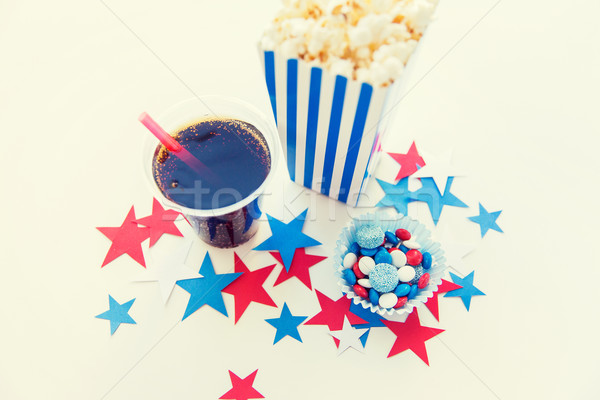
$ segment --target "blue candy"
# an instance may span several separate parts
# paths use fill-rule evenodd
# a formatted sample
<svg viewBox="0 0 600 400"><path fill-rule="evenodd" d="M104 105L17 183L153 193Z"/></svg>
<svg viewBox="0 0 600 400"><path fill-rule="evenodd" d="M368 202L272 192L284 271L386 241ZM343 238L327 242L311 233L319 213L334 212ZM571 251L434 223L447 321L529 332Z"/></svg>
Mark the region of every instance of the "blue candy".
<svg viewBox="0 0 600 400"><path fill-rule="evenodd" d="M369 291L369 299L372 304L377 305L379 304L379 300L380 296L378 292L374 289L372 287Z"/></svg>
<svg viewBox="0 0 600 400"><path fill-rule="evenodd" d="M399 243L399 240L395 234L395 233L388 231L385 232L385 237L387 241L393 245L395 245Z"/></svg>
<svg viewBox="0 0 600 400"><path fill-rule="evenodd" d="M381 263L383 264L376 264L369 274L369 280L373 289L374 289L381 293L386 293L391 292L395 289L397 285L399 280L396 267L390 264Z"/></svg>
<svg viewBox="0 0 600 400"><path fill-rule="evenodd" d="M401 283L403 284L399 284L394 291L394 294L396 294L396 296L401 297L408 295L411 289L411 286L405 283Z"/></svg>
<svg viewBox="0 0 600 400"><path fill-rule="evenodd" d="M414 268L415 270L415 276L409 283L413 284L411 285L416 285L424 273L424 269L422 266L418 266Z"/></svg>
<svg viewBox="0 0 600 400"><path fill-rule="evenodd" d="M348 250L349 252L353 253L358 256L360 251L360 247L357 242L353 242L350 246Z"/></svg>
<svg viewBox="0 0 600 400"><path fill-rule="evenodd" d="M393 263L392 262L392 258L389 252L383 248L381 248L376 254L374 258L376 264L384 263L389 264Z"/></svg>
<svg viewBox="0 0 600 400"><path fill-rule="evenodd" d="M406 254L407 253L409 249L405 246L404 245L400 245L399 248L400 250Z"/></svg>
<svg viewBox="0 0 600 400"><path fill-rule="evenodd" d="M349 268L343 270L342 274L344 278L348 283L351 286L355 285L357 281L356 276L352 270L353 269Z"/></svg>
<svg viewBox="0 0 600 400"><path fill-rule="evenodd" d="M416 285L412 285L409 293L407 297L408 297L409 300L415 298L417 294L418 290L418 286Z"/></svg>
<svg viewBox="0 0 600 400"><path fill-rule="evenodd" d="M378 250L378 248L370 249L365 248L361 248L360 253L365 256L372 257L377 254Z"/></svg>
<svg viewBox="0 0 600 400"><path fill-rule="evenodd" d="M428 252L423 252L422 255L422 265L424 269L430 269L432 265L432 257L430 253Z"/></svg>
<svg viewBox="0 0 600 400"><path fill-rule="evenodd" d="M382 245L384 241L385 236L383 230L379 226L373 225L365 225L358 229L356 236L356 240L359 246L364 249L374 249Z"/></svg>

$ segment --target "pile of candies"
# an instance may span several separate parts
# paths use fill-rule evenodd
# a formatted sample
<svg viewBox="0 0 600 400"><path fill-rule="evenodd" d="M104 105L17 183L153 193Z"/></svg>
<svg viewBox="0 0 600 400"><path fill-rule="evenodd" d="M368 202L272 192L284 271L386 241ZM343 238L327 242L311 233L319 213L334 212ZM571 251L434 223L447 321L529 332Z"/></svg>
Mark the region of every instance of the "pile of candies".
<svg viewBox="0 0 600 400"><path fill-rule="evenodd" d="M429 284L430 274L425 271L430 269L433 261L430 253L420 251L420 245L411 237L411 233L404 229L398 229L394 232L385 232L379 227L375 225L365 225L358 229L355 236L356 240L350 247L343 260L343 277L353 289L356 294L385 309L400 308L405 305L408 300L415 298L419 290L424 288Z"/></svg>

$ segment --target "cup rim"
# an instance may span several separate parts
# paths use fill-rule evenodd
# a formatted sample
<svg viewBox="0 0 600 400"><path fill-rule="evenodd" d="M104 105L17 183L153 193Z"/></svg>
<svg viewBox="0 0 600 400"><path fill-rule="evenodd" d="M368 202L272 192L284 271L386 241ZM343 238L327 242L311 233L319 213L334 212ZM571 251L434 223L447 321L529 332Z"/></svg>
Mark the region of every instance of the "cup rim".
<svg viewBox="0 0 600 400"><path fill-rule="evenodd" d="M275 169L279 162L280 144L278 133L276 126L265 114L253 105L237 98L229 96L215 95L203 95L190 98L177 102L158 115L156 119L159 123L177 110L183 108L187 105L198 101L207 107L204 102L205 99L208 103L213 100L223 101L247 110L263 123L270 132L263 132L264 129L258 129L264 137L269 148L271 159L271 164L269 172L259 187L255 189L252 193L239 201L230 205L223 207L211 209L197 209L186 207L167 198L160 190L154 179L151 170L151 165L145 165L148 150L154 152L160 142L152 135L148 134L142 147L142 166L146 181L153 193L154 197L160 200L163 205L187 215L201 217L212 217L225 215L240 210L258 198L265 190L265 189L271 182L275 173ZM221 115L213 113L217 118ZM230 117L235 117L235 115L226 115Z"/></svg>

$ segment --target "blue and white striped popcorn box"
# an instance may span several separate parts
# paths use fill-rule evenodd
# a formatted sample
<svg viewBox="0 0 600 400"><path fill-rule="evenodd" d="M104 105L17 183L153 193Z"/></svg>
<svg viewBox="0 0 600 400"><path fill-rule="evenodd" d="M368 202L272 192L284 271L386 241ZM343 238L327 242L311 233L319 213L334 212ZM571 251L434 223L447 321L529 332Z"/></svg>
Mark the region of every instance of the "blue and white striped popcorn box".
<svg viewBox="0 0 600 400"><path fill-rule="evenodd" d="M281 140L286 161L291 179L299 184L355 207L377 163L381 149L381 142L389 124L388 111L395 103L394 99L398 92L397 83L384 88L375 88L369 84L331 73L324 69L295 58L289 59L271 51L261 51L262 60L269 97Z"/></svg>

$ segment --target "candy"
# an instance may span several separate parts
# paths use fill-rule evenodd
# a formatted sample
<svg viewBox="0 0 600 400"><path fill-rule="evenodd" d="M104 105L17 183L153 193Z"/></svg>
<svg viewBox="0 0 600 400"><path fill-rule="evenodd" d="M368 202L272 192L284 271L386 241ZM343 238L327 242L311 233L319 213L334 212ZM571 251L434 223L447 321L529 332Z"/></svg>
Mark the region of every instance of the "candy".
<svg viewBox="0 0 600 400"><path fill-rule="evenodd" d="M411 236L411 234L408 230L404 229L397 229L395 232L395 234L398 238L399 239L403 241L408 240L410 240Z"/></svg>
<svg viewBox="0 0 600 400"><path fill-rule="evenodd" d="M361 272L366 275L369 275L371 271L375 266L375 262L372 258L368 257L362 257L359 261L359 267Z"/></svg>
<svg viewBox="0 0 600 400"><path fill-rule="evenodd" d="M370 257L374 256L378 251L378 247L373 249L361 248L361 250L360 251L362 255Z"/></svg>
<svg viewBox="0 0 600 400"><path fill-rule="evenodd" d="M350 268L356 263L358 259L356 255L353 253L347 253L343 260L343 267L346 268Z"/></svg>
<svg viewBox="0 0 600 400"><path fill-rule="evenodd" d="M402 267L397 270L397 276L399 281L404 282L409 282L414 278L415 274L415 269L412 267L407 265Z"/></svg>
<svg viewBox="0 0 600 400"><path fill-rule="evenodd" d="M371 288L372 286L369 279L367 278L362 278L364 279L360 279L356 282L360 285L365 288Z"/></svg>
<svg viewBox="0 0 600 400"><path fill-rule="evenodd" d="M369 275L369 279L373 288L381 293L386 293L390 292L394 290L398 283L398 274L396 269L397 268L390 264L381 263L383 264L376 264L372 270Z"/></svg>
<svg viewBox="0 0 600 400"><path fill-rule="evenodd" d="M409 249L419 249L420 247L420 246L413 238L413 239L401 242L403 243L401 244Z"/></svg>
<svg viewBox="0 0 600 400"><path fill-rule="evenodd" d="M358 255L360 251L360 247L357 242L353 242L350 246L348 250L348 251L353 253L357 255Z"/></svg>
<svg viewBox="0 0 600 400"><path fill-rule="evenodd" d="M368 298L368 294L367 289L366 289L361 286L357 284L356 283L353 287L354 292L359 296L363 298Z"/></svg>
<svg viewBox="0 0 600 400"><path fill-rule="evenodd" d="M415 272L415 276L414 277L409 283L412 285L416 285L421 277L423 275L424 271L423 267L419 266L418 266L414 268Z"/></svg>
<svg viewBox="0 0 600 400"><path fill-rule="evenodd" d="M422 256L421 252L415 249L410 249L412 250L407 251L406 255L408 264L414 266L416 266L420 264L422 260Z"/></svg>
<svg viewBox="0 0 600 400"><path fill-rule="evenodd" d="M418 288L421 289L425 288L428 284L430 280L430 276L429 273L426 273L422 275L418 282Z"/></svg>
<svg viewBox="0 0 600 400"><path fill-rule="evenodd" d="M394 307L395 309L400 308L404 306L408 300L406 296L402 297L399 297L397 302L395 306Z"/></svg>
<svg viewBox="0 0 600 400"><path fill-rule="evenodd" d="M411 287L409 284L403 283L401 284L399 284L394 291L394 295L395 294L399 297L407 296L411 289Z"/></svg>
<svg viewBox="0 0 600 400"><path fill-rule="evenodd" d="M399 248L403 253L407 253L409 250L406 246L402 245L400 245Z"/></svg>
<svg viewBox="0 0 600 400"><path fill-rule="evenodd" d="M408 299L412 299L416 297L418 290L418 289L417 285L413 285L412 287L411 285L411 289L408 295L407 296Z"/></svg>
<svg viewBox="0 0 600 400"><path fill-rule="evenodd" d="M430 253L428 252L423 252L422 255L422 265L424 269L430 269L432 265L432 257Z"/></svg>
<svg viewBox="0 0 600 400"><path fill-rule="evenodd" d="M406 265L407 259L406 255L401 251L398 250L391 253L392 263L395 267L399 268L405 265Z"/></svg>
<svg viewBox="0 0 600 400"><path fill-rule="evenodd" d="M366 277L366 275L361 271L359 267L359 263L357 261L352 268L352 272L353 271L357 279L361 279Z"/></svg>
<svg viewBox="0 0 600 400"><path fill-rule="evenodd" d="M380 295L379 294L375 289L370 289L369 292L369 299L371 303L375 305L379 304Z"/></svg>
<svg viewBox="0 0 600 400"><path fill-rule="evenodd" d="M355 275L352 270L353 269L346 269L344 270L343 270L342 274L344 278L348 283L348 284L352 286L352 285L356 284L357 280Z"/></svg>
<svg viewBox="0 0 600 400"><path fill-rule="evenodd" d="M396 247L391 247L387 249L390 254L394 252L394 251L398 251L400 250Z"/></svg>
<svg viewBox="0 0 600 400"><path fill-rule="evenodd" d="M396 305L398 301L398 297L393 293L385 293L380 296L379 301L379 306L383 308L392 308Z"/></svg>
<svg viewBox="0 0 600 400"><path fill-rule="evenodd" d="M385 232L385 237L387 241L388 242L394 245L398 244L399 242L399 240L397 236L393 233L389 231Z"/></svg>
<svg viewBox="0 0 600 400"><path fill-rule="evenodd" d="M359 246L364 249L373 249L379 247L383 243L384 239L384 233L382 229L378 226L374 225L365 225L358 229L356 233L356 240Z"/></svg>
<svg viewBox="0 0 600 400"><path fill-rule="evenodd" d="M392 257L389 252L384 249L380 249L377 253L374 258L376 264L384 263L388 264L392 264Z"/></svg>

